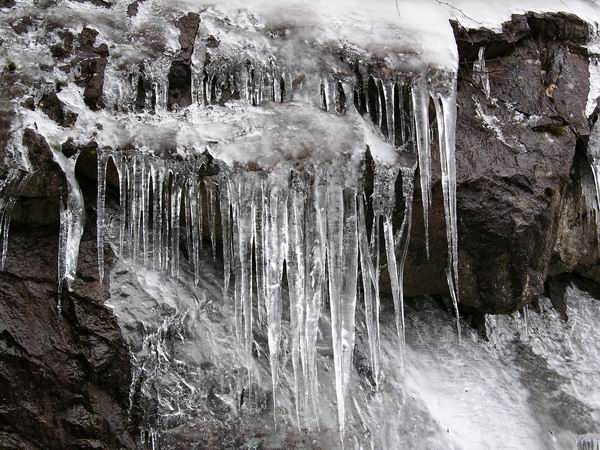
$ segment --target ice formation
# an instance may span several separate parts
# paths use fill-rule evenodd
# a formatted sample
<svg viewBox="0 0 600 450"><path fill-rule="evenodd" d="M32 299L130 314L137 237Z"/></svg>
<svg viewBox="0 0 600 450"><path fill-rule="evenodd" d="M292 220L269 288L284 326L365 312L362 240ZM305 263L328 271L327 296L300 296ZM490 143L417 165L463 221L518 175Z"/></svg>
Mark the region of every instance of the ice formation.
<svg viewBox="0 0 600 450"><path fill-rule="evenodd" d="M399 164L394 166L376 159L372 192L365 192L360 169L362 160L356 153L338 154L335 159L323 157L283 161L268 170L254 170L222 164L218 175L199 177L210 161L206 155L179 161L165 159L159 155L104 149L98 152L98 244L103 248L107 226L105 203L107 162L112 159L119 176L120 199L119 203L118 252L150 268L164 270L177 278L180 268L180 241L184 243L196 280L201 276L198 265L200 257L202 237L207 236L214 250L218 240L222 247L224 274L224 302L234 302L236 334L244 350L244 362L249 378L253 376L253 335L255 327L266 327L272 371L273 397L276 406L285 291L289 300L291 339L289 344L294 372L296 418L300 427L314 426L310 420L318 406L318 384L315 360L319 324L324 302L329 300L340 434L344 432L348 380L351 373L356 322L355 313L359 292L364 300L375 384L381 380L378 315L380 307L379 269L385 255L395 307L400 354L404 355L403 272L410 235L414 175L421 146L414 139L417 123L428 136L430 125L421 123L424 114L416 108L428 108L430 102L416 103L410 92L416 84L388 82L366 103L378 107L365 113L377 126L394 130L380 135L386 145L396 148ZM449 248L448 279L455 305L457 301L457 261L454 148L453 134L455 124L454 81L451 76L424 86L422 79L415 83L436 103L437 126L442 163L444 200L447 210ZM284 124L273 118L278 131L251 138L249 147L284 149L290 144ZM351 95L322 83L314 96L318 99L323 91L331 104L339 105ZM396 181L399 176L404 207L400 229L394 230L396 211ZM99 271L103 273L102 252L99 252ZM328 114L341 115L338 107ZM285 116L286 111L278 107L277 113Z"/></svg>
<svg viewBox="0 0 600 450"><path fill-rule="evenodd" d="M432 201L432 151L439 150L448 252L446 276L460 334L455 144L457 49L444 7L415 2L382 2L336 2L297 0L283 7L269 0L254 1L252 13L239 1L206 3L189 66L188 104L176 103L169 85L169 70L181 44L171 19L181 14L177 6L154 1L141 2L139 15L125 23L115 23L109 12L63 2L50 10L53 17L62 17L75 30L84 16L100 30L98 40L112 43L110 61L105 73L104 110L89 110L71 75L54 74L66 86L56 95L65 106L78 114L77 127L58 126L38 111L19 110L22 126L38 129L46 138L67 182L66 198L61 199L58 272L59 290L74 280L85 210L75 171L78 154L68 157L58 149L69 137L78 144L94 139L98 145L97 239L99 278L105 278L104 244L114 242L118 255L178 279L183 259L190 262L196 285L202 278L201 256L207 253L224 264L223 301L233 305L236 338L240 344L247 386L256 375L254 334L266 329L275 412L277 408L283 352L291 355L295 417L299 428L318 427L319 389L316 349L325 315L329 317L332 342L338 429L344 435L355 338L357 304L363 302L374 391L381 388L384 378L379 314L381 299L380 270L387 270L393 299L401 379L406 372L403 277L411 231L414 179L418 169L426 237L426 250L429 254L429 212ZM4 263L10 214L16 193L27 178L14 173L0 186L0 221ZM476 64L482 89L490 95L483 50ZM109 212L106 192L118 191L118 211ZM364 180L366 154L373 158L373 180ZM468 2L449 2L452 13L468 11ZM290 341L284 339L282 320L289 309ZM118 186L107 185L109 166L117 170ZM148 36L137 57L132 44L142 34ZM34 58L36 49L22 44L22 58ZM163 38L164 50L158 57L152 45Z"/></svg>
<svg viewBox="0 0 600 450"><path fill-rule="evenodd" d="M10 223L13 208L20 193L32 175L17 168L9 168L4 178L0 179L0 271L4 270L8 249Z"/></svg>

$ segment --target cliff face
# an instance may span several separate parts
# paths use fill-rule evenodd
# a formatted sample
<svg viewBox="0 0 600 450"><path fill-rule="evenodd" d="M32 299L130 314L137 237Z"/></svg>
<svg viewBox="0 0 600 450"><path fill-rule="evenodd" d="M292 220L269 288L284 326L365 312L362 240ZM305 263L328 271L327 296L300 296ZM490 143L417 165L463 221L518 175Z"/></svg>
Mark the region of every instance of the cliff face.
<svg viewBox="0 0 600 450"><path fill-rule="evenodd" d="M596 228L587 218L581 180L590 179L585 150L593 119L584 116L589 89L589 56L585 46L591 31L583 21L567 14L531 14L514 16L500 34L484 30L466 30L455 24L459 55L457 142L459 245L461 307L465 312L500 313L515 311L543 294L548 278L572 274L599 282ZM40 130L30 129L23 134L23 145L28 149L34 173L17 200L13 214L6 270L0 273L0 386L0 448L135 448L133 430L128 417L130 374L129 355L116 319L105 304L109 291L108 280L98 283L94 209L96 191L95 142L74 148L72 143L63 143L62 154L82 150L76 173L86 201L86 227L80 249L77 276L71 291L64 290L61 297L62 312L57 309L57 244L59 203L66 190L64 176L52 159L51 150ZM426 258L420 192L415 191L413 232L406 268L406 295L446 295L446 240L440 173L434 170L433 206L430 221L431 257ZM104 108L102 93L110 46L95 43L97 32L90 26L77 36L61 31L62 41L49 49L57 62L79 72L78 85L84 88L85 103L92 111ZM190 60L199 17L189 14L177 24L188 36L180 38L181 51L168 75L174 86L168 97L169 106L189 104ZM7 66L1 75L0 152L6 152L14 125L13 100L28 93L28 79ZM77 116L68 111L53 91L30 103L63 127L77 127ZM484 92L479 49L484 49L491 95ZM15 33L25 32L35 18L24 18L15 25ZM141 108L144 104L146 87L142 81L138 87ZM434 168L439 166L438 148L434 146ZM111 255L107 246L105 260L109 272ZM0 2L0 8L13 6L13 2Z"/></svg>
<svg viewBox="0 0 600 450"><path fill-rule="evenodd" d="M581 195L579 164L586 166L585 153L592 122L585 114L589 88L589 57L585 47L591 31L585 23L572 15L541 15L532 13L525 16L515 16L503 26L503 34L497 34L484 30L466 30L455 24L460 57L458 100L457 142L458 200L461 303L480 312L504 313L516 310L544 293L544 284L549 274L576 271L590 277L598 261L595 227L586 210ZM419 198L415 200L415 227L407 267L406 283L409 294L445 294L445 242L439 173L434 188L432 258L426 259ZM491 93L489 99L481 85L476 63L482 47L485 55Z"/></svg>

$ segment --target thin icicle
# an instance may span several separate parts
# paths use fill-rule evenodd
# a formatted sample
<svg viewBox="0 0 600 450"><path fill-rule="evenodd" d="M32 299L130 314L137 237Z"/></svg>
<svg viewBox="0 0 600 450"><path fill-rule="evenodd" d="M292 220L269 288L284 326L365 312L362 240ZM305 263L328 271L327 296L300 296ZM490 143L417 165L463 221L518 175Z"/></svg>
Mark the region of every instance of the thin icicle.
<svg viewBox="0 0 600 450"><path fill-rule="evenodd" d="M421 78L414 82L412 89L412 96L416 136L416 140L419 164L420 181L425 231L426 253L429 259L429 211L431 204L431 158L430 139L429 116L429 95L425 80Z"/></svg>
<svg viewBox="0 0 600 450"><path fill-rule="evenodd" d="M268 244L265 248L266 282L268 289L266 302L268 329L268 339L273 391L274 417L275 422L277 415L277 392L279 376L279 364L280 346L282 334L282 286L283 266L286 254L287 242L287 191L275 182L269 188L268 197L265 204L267 209L265 214L267 227Z"/></svg>
<svg viewBox="0 0 600 450"><path fill-rule="evenodd" d="M118 164L116 164L119 175L120 199L120 211L119 234L119 254L122 258L125 254L124 248L125 242L125 235L127 216L127 180L128 176L127 171L127 166L124 155L119 158Z"/></svg>
<svg viewBox="0 0 600 450"><path fill-rule="evenodd" d="M143 177L141 189L142 191L142 199L141 203L142 209L142 219L141 223L142 231L142 243L143 263L145 267L148 267L150 230L149 227L150 201L150 190L152 185L152 181L150 169L144 158L143 161Z"/></svg>
<svg viewBox="0 0 600 450"><path fill-rule="evenodd" d="M442 173L442 186L444 201L447 240L448 244L448 262L446 272L450 293L455 310L459 343L461 339L461 330L459 310L458 259L458 232L456 194L455 134L456 122L456 103L455 82L448 93L433 94L436 113Z"/></svg>
<svg viewBox="0 0 600 450"><path fill-rule="evenodd" d="M12 211L18 197L31 177L31 173L22 174L19 169L10 169L6 179L0 187L0 238L1 244L0 271L4 271L8 250L8 245L10 224L12 215Z"/></svg>
<svg viewBox="0 0 600 450"><path fill-rule="evenodd" d="M163 264L162 251L162 244L163 240L162 236L163 212L163 195L164 173L159 166L153 166L153 204L153 268L157 270L161 269Z"/></svg>
<svg viewBox="0 0 600 450"><path fill-rule="evenodd" d="M180 234L180 218L182 191L178 174L173 179L170 204L171 208L171 240L170 244L171 248L171 276L175 277L179 277L179 266L180 252L179 248Z"/></svg>
<svg viewBox="0 0 600 450"><path fill-rule="evenodd" d="M489 76L489 72L486 66L485 55L485 47L480 47L477 61L474 62L473 67L473 80L485 93L487 98L489 99L491 95L490 83Z"/></svg>
<svg viewBox="0 0 600 450"><path fill-rule="evenodd" d="M385 117L388 134L388 138L392 145L395 146L395 115L394 90L394 86L393 82L387 81L383 83L383 90L385 98L386 112L386 117Z"/></svg>
<svg viewBox="0 0 600 450"><path fill-rule="evenodd" d="M215 228L216 204L216 197L215 186L213 182L207 182L205 179L205 186L207 193L207 221L208 225L211 244L213 258L216 258L216 232Z"/></svg>
<svg viewBox="0 0 600 450"><path fill-rule="evenodd" d="M289 239L287 257L287 277L289 289L291 341L291 352L294 377L295 410L298 427L301 427L300 416L300 387L301 381L306 380L306 341L304 336L305 310L305 236L304 223L305 225L304 208L305 197L303 182L299 177L295 177L291 182L295 185L290 192L288 208ZM305 411L307 398L305 396ZM300 372L302 367L302 379Z"/></svg>
<svg viewBox="0 0 600 450"><path fill-rule="evenodd" d="M230 215L230 196L229 192L230 186L228 178L222 178L219 191L220 195L221 226L222 234L223 255L224 267L224 286L223 291L224 301L227 302L229 298L229 286L232 267L232 257L231 239L232 235ZM200 209L200 230L202 230L202 225L201 216L202 212Z"/></svg>
<svg viewBox="0 0 600 450"><path fill-rule="evenodd" d="M338 184L330 183L327 188L327 207L328 211L327 230L327 239L328 243L327 256L329 279L329 292L334 360L339 433L343 445L345 426L345 402L350 380L354 342L354 321L356 298L357 266L358 252L356 198L356 192L352 189L345 189Z"/></svg>
<svg viewBox="0 0 600 450"><path fill-rule="evenodd" d="M195 180L190 182L188 190L188 200L187 200L189 212L189 216L188 216L191 238L191 256L194 272L194 277L195 285L198 285L200 278L200 264L199 260L200 252L199 244L202 237L202 230L198 223L199 213L199 206L198 202L199 194L199 183Z"/></svg>
<svg viewBox="0 0 600 450"><path fill-rule="evenodd" d="M106 181L106 167L110 153L102 149L98 149L97 154L97 208L96 212L97 218L97 251L99 278L101 285L104 277L104 253L105 223L105 203Z"/></svg>
<svg viewBox="0 0 600 450"><path fill-rule="evenodd" d="M238 273L236 270L236 283L240 283L240 300L243 319L243 328L242 339L245 351L246 360L245 363L249 374L252 370L253 314L252 300L253 296L252 281L253 276L252 269L252 249L254 237L253 216L254 218L254 193L244 175L244 178L239 185L240 186L237 209L237 224L238 246L235 250L239 253L236 259L240 265L240 269Z"/></svg>
<svg viewBox="0 0 600 450"><path fill-rule="evenodd" d="M326 273L326 212L325 208L326 196L326 188L322 174L317 171L313 182L313 186L308 195L305 214L306 219L305 230L305 250L306 260L305 295L306 299L304 332L303 337L305 341L304 347L306 354L304 360L306 365L304 374L305 380L305 412L307 419L313 418L318 428L318 412L317 408L318 396L318 385L316 361L316 347L318 332L318 324L321 313L324 289L326 289L325 277Z"/></svg>
<svg viewBox="0 0 600 450"><path fill-rule="evenodd" d="M371 368L376 387L379 385L381 373L381 356L379 322L379 308L380 304L379 289L379 217L375 215L371 235L371 245L369 242L366 225L365 203L366 199L358 199L358 231L360 255L360 261L363 289L363 294L365 309L365 316L368 338L369 351Z"/></svg>
<svg viewBox="0 0 600 450"><path fill-rule="evenodd" d="M266 196L264 180L259 178L258 192L256 203L254 224L255 248L254 252L256 261L256 288L258 321L261 326L266 323L266 301L267 291L265 263L265 251L266 241L269 237L266 232Z"/></svg>

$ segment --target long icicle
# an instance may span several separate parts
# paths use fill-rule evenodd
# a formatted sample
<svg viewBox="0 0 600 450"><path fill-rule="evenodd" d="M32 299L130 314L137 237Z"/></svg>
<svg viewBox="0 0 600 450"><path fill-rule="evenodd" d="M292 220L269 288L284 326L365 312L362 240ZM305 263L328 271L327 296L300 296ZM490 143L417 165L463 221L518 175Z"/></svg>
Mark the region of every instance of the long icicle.
<svg viewBox="0 0 600 450"><path fill-rule="evenodd" d="M329 280L329 292L335 375L339 433L342 446L344 441L346 409L345 402L350 380L354 342L354 319L356 299L357 265L358 256L357 231L356 191L350 188L344 189L341 185L330 181L327 190L327 208L328 212L327 229L327 237L328 243L327 256Z"/></svg>
<svg viewBox="0 0 600 450"><path fill-rule="evenodd" d="M412 87L412 101L413 105L417 147L419 164L420 181L423 210L423 215L425 230L426 250L427 258L429 258L429 211L431 204L431 158L429 116L429 95L425 78L416 80Z"/></svg>
<svg viewBox="0 0 600 450"><path fill-rule="evenodd" d="M448 249L448 262L446 272L449 289L455 311L459 342L461 342L461 330L459 310L458 259L458 232L456 196L455 136L456 118L456 109L455 86L450 93L433 95L436 112L442 174L442 181Z"/></svg>
<svg viewBox="0 0 600 450"><path fill-rule="evenodd" d="M279 376L279 360L282 331L282 308L281 289L283 265L285 259L287 243L287 215L285 207L287 203L287 193L283 187L274 182L268 189L268 195L266 204L267 210L265 215L270 238L265 249L266 254L264 259L266 268L265 274L267 278L266 284L268 288L266 303L268 327L268 339L273 390L274 419L276 423L277 411L277 392Z"/></svg>
<svg viewBox="0 0 600 450"><path fill-rule="evenodd" d="M301 428L300 415L300 387L301 379L300 366L302 358L302 369L304 376L302 380L306 380L306 366L305 357L306 353L304 336L305 306L305 259L304 226L305 222L304 213L304 193L301 179L296 178L291 181L294 186L290 192L288 200L288 213L289 235L287 262L287 276L289 289L290 309L291 347L292 362L294 377L295 410L298 427Z"/></svg>
<svg viewBox="0 0 600 450"><path fill-rule="evenodd" d="M363 289L363 293L370 360L371 368L375 383L375 387L379 386L381 371L381 358L379 324L379 226L379 217L375 215L372 231L372 243L377 242L375 247L376 253L372 252L367 233L365 208L366 198L358 198L358 232L360 256L360 263ZM375 261L372 260L375 255Z"/></svg>
<svg viewBox="0 0 600 450"><path fill-rule="evenodd" d="M97 221L97 253L99 277L100 283L102 284L104 277L104 249L105 227L105 203L106 181L106 167L109 155L108 153L102 149L98 149L97 154L97 207L96 211Z"/></svg>
<svg viewBox="0 0 600 450"><path fill-rule="evenodd" d="M306 220L306 235L305 239L306 251L306 275L305 280L306 312L304 336L305 342L304 347L306 352L305 399L307 406L306 414L313 417L316 426L318 427L318 412L317 408L318 390L318 385L316 361L316 345L318 334L318 324L321 313L325 284L326 248L326 220L325 207L326 193L322 173L316 173L313 182L313 186L309 193L305 214Z"/></svg>

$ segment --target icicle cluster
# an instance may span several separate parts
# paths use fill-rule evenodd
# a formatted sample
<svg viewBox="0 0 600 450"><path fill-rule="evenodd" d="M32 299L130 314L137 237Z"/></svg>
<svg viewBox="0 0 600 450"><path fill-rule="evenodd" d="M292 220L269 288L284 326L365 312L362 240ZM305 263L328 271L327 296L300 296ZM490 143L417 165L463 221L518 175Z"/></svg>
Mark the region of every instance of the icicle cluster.
<svg viewBox="0 0 600 450"><path fill-rule="evenodd" d="M414 169L402 169L403 193L406 210L401 231L395 236L392 225L395 200L395 183L400 169L378 167L373 198L376 203L369 236L367 229L367 213L371 203L355 180L359 178L356 167L348 165L311 164L267 174L255 172L237 172L223 179L220 187L225 273L225 301L234 300L238 336L246 350L247 369L252 372L252 344L254 327L267 326L271 366L274 402L277 407L277 388L281 366L283 287L287 280L290 317L291 341L289 349L293 366L296 418L300 427L314 427L318 411L318 384L315 360L319 321L324 301L328 300L330 308L339 426L343 436L345 423L345 407L352 365L355 334L355 313L358 294L362 291L366 309L370 354L376 382L380 380L379 311L380 230L383 225L385 246L398 316L398 330L403 342L404 326L402 308L402 274L410 230L410 213L412 201ZM402 255L399 264L396 259L396 244L401 246ZM232 274L234 280L233 293L228 293ZM357 281L360 266L362 285ZM256 291L251 288L255 281Z"/></svg>
<svg viewBox="0 0 600 450"><path fill-rule="evenodd" d="M99 273L104 276L103 250L108 230L105 208L107 165L111 159L119 176L119 211L118 252L149 267L179 275L181 247L185 249L197 282L203 237L207 236L214 256L219 236L223 251L225 302L234 301L236 333L245 354L243 362L250 380L253 375L253 334L257 327L267 329L274 404L277 409L282 355L282 324L284 308L289 307L291 338L289 346L294 375L295 416L299 427L318 427L318 380L315 360L319 321L325 301L329 303L340 435L344 434L346 400L352 366L355 332L356 299L363 297L373 379L376 389L382 380L379 321L380 299L380 268L386 261L396 315L396 324L404 372L405 331L403 278L410 237L415 170L419 164L426 227L431 203L431 136L429 109L433 103L440 156L448 241L448 284L458 313L458 268L454 149L455 109L455 83L452 78L423 75L415 79L380 79L355 72L358 83L327 76L293 78L274 69L259 71L248 65L241 68L241 75L204 74L194 98L207 105L238 96L252 105L291 98L335 114L345 114L352 95L356 110L371 122L397 154L399 165L393 168L376 161L372 194L365 192L355 159L334 162L310 160L281 164L267 173L221 167L219 176L203 176L205 156L183 161L166 160L149 153L105 149L98 151L98 197L97 214ZM403 205L401 226L395 230L397 203ZM396 180L400 180L402 199L396 199ZM283 305L286 290L290 305Z"/></svg>
<svg viewBox="0 0 600 450"><path fill-rule="evenodd" d="M187 254L193 265L196 281L199 276L198 256L201 248L203 231L203 220L206 216L214 255L216 251L216 234L215 229L218 193L214 181L198 178L207 160L204 155L189 161L168 160L141 152L117 151L106 148L98 151L97 239L98 249L98 262L100 277L104 278L104 247L108 230L106 215L106 203L107 171L109 160L113 163L119 178L119 214L118 253L153 269L169 271L175 277L179 276L180 264L180 239L185 238ZM206 206L207 212L202 214Z"/></svg>
<svg viewBox="0 0 600 450"><path fill-rule="evenodd" d="M1 251L0 262L0 271L4 270L8 249L8 243L10 223L13 209L17 198L32 174L26 173L19 169L12 169L8 169L5 179L0 179L0 247Z"/></svg>

